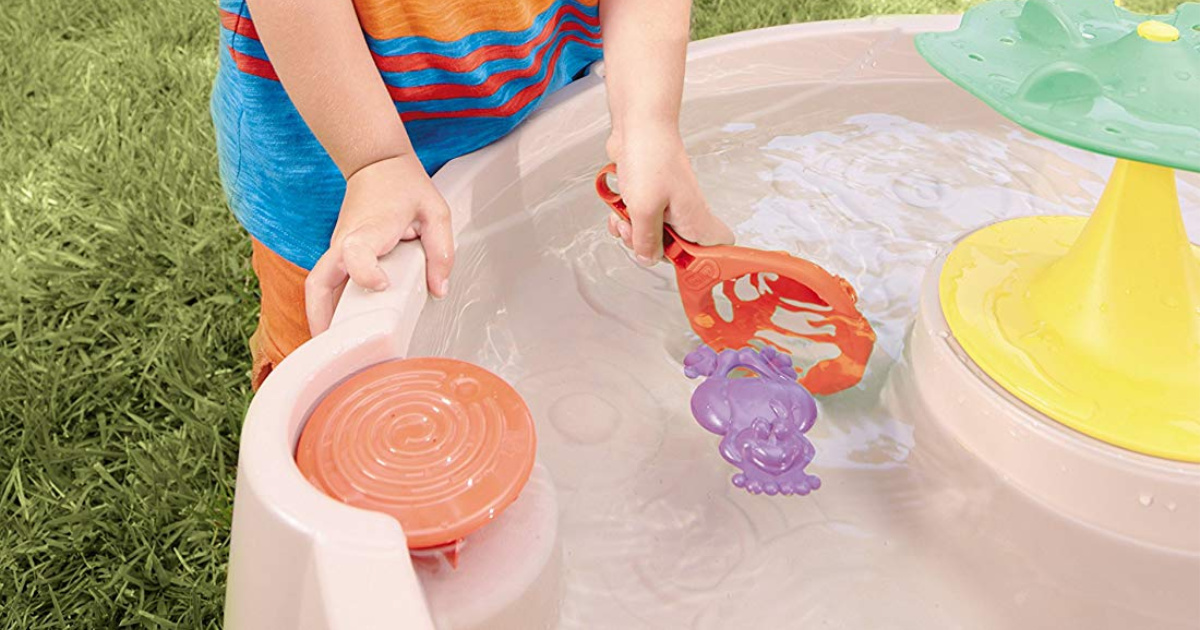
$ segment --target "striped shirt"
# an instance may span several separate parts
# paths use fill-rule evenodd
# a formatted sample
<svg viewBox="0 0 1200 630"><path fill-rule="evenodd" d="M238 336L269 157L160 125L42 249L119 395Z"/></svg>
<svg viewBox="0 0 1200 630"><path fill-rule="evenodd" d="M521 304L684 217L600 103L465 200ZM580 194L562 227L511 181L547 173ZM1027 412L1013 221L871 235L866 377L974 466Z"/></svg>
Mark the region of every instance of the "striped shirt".
<svg viewBox="0 0 1200 630"><path fill-rule="evenodd" d="M597 0L353 0L368 46L421 162L431 175L450 160L483 147L506 135L551 93L583 75L602 54ZM234 213L250 234L283 258L309 270L328 247L345 190L343 177L288 98L261 44L244 0L220 0L221 18L220 64L212 98L222 183Z"/></svg>

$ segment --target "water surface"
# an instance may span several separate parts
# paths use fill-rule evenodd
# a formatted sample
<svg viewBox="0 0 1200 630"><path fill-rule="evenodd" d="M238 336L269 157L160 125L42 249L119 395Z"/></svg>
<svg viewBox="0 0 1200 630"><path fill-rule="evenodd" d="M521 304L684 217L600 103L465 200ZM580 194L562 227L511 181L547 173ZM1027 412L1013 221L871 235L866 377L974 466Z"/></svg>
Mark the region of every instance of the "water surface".
<svg viewBox="0 0 1200 630"><path fill-rule="evenodd" d="M1039 214L1086 214L1095 205L1113 160L1065 148L1023 132L945 81L856 82L822 90L786 85L689 103L685 122L688 144L708 200L747 246L791 251L851 280L880 339L864 379L857 389L820 401L821 414L810 436L818 451L811 469L825 484L809 498L751 496L728 483L734 470L717 455L717 439L694 423L687 408L694 383L682 375L681 358L698 344L682 313L669 266L641 269L604 229L605 207L593 196L592 175L602 163L583 164L554 191L518 206L490 208L460 236L454 296L424 310L413 344L413 355L443 354L482 364L512 382L532 408L539 432L539 459L547 465L559 490L566 580L562 628L957 628L1068 627L1090 616L1111 627L1180 627L1153 618L1154 603L1130 592L1120 576L1107 579L1101 556L1124 553L1103 535L1081 529L1073 547L1040 549L1038 532L1008 528L1004 514L1016 509L1036 514L1022 520L1042 528L1077 528L1033 504L893 405L885 387L913 321L921 278L938 251L963 233L998 219ZM1200 184L1191 174L1179 182L1193 240L1200 240ZM1137 571L1140 558L1108 556L1105 560Z"/></svg>

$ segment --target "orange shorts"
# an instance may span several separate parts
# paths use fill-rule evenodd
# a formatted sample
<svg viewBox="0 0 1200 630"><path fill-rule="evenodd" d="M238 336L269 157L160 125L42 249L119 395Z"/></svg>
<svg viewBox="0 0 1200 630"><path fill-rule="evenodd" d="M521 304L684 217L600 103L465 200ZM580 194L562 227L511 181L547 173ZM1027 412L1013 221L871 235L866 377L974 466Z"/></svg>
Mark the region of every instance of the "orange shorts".
<svg viewBox="0 0 1200 630"><path fill-rule="evenodd" d="M308 271L284 259L253 238L253 248L251 264L259 281L261 296L261 305L259 323L249 342L252 358L252 387L256 391L278 363L299 346L311 338L305 310L305 283Z"/></svg>

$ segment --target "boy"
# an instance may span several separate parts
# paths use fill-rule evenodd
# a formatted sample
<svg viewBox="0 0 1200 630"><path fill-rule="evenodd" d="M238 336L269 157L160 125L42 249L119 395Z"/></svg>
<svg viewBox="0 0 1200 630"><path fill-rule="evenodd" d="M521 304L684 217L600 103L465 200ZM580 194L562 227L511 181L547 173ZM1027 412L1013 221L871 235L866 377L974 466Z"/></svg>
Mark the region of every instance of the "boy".
<svg viewBox="0 0 1200 630"><path fill-rule="evenodd" d="M213 102L223 183L232 208L253 239L253 266L261 284L262 302L259 326L251 341L256 389L279 361L308 338L327 329L338 297L349 279L368 289L383 290L389 282L377 261L403 240L419 238L426 256L428 290L437 298L447 295L454 250L448 208L429 177L447 162L502 138L548 94L580 76L604 54L612 127L606 150L617 165L633 224L610 217L608 230L633 250L640 264L651 265L661 256L662 223L669 222L683 237L706 244L732 243L732 232L707 209L677 129L691 6L689 0L221 0L223 46Z"/></svg>

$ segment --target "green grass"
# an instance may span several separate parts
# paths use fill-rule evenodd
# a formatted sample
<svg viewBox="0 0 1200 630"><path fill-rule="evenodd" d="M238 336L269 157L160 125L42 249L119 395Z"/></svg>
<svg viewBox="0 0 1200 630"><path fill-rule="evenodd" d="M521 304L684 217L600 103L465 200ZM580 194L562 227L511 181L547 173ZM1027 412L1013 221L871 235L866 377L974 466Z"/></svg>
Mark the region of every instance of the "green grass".
<svg viewBox="0 0 1200 630"><path fill-rule="evenodd" d="M247 340L256 317L256 287L247 262L249 244L223 203L206 103L215 66L217 16L213 3L194 0L4 0L0 16L0 628L214 628L220 626L238 434L249 396ZM961 11L967 3L955 0L696 0L696 37L775 24L876 14ZM1164 10L1169 1L1145 0L1137 8Z"/></svg>
<svg viewBox="0 0 1200 630"><path fill-rule="evenodd" d="M0 628L219 628L239 426L249 398L246 339L254 324L255 289L246 260L250 247L224 205L218 180L206 100L215 67L216 9L208 2L6 0L0 14L0 275Z"/></svg>
<svg viewBox="0 0 1200 630"><path fill-rule="evenodd" d="M812 21L844 19L885 14L958 13L980 0L693 0L694 23L692 36L697 39L738 31L774 25Z"/></svg>

